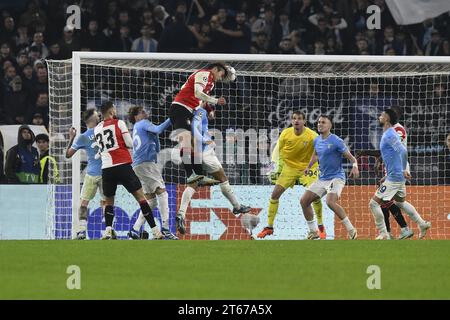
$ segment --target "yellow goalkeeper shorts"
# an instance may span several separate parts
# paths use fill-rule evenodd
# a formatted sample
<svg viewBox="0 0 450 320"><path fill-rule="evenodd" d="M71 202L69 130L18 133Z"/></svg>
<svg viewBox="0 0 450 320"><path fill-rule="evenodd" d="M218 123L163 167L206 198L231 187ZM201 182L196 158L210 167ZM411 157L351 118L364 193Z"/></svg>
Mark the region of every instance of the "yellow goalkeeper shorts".
<svg viewBox="0 0 450 320"><path fill-rule="evenodd" d="M281 173L276 183L286 189L291 188L296 184L303 185L301 186L307 187L317 180L319 175L319 168L316 163L309 171L307 175L304 174L304 170L297 169L284 165Z"/></svg>

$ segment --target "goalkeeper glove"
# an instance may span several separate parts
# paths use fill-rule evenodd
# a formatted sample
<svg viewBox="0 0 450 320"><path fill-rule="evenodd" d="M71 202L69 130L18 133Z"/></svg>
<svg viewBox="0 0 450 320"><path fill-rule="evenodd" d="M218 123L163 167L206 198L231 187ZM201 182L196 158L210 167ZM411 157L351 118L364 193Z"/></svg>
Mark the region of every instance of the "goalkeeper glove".
<svg viewBox="0 0 450 320"><path fill-rule="evenodd" d="M276 164L277 163L272 162L271 165L271 170L269 173L269 177L270 181L272 184L276 184L276 182L278 179L280 175L281 171L281 167Z"/></svg>

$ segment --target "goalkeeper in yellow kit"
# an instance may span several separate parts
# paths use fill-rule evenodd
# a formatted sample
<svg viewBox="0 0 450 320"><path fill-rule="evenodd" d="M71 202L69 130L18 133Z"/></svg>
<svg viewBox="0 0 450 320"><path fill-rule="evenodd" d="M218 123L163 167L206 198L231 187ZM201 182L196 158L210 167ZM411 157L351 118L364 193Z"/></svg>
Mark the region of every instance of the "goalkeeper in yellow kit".
<svg viewBox="0 0 450 320"><path fill-rule="evenodd" d="M283 130L276 145L272 154L272 160L275 164L275 168L270 175L271 182L275 184L269 203L268 218L268 225L258 234L258 238L263 238L274 233L274 222L278 209L279 199L286 189L293 186L298 183L306 188L318 179L319 173L318 163L314 163L306 176L304 172L308 165L314 150L313 141L319 134L305 126L306 122L306 117L303 112L295 111L292 115L291 122L292 126ZM318 222L320 239L325 239L326 235L322 218L322 201L319 199L312 203Z"/></svg>

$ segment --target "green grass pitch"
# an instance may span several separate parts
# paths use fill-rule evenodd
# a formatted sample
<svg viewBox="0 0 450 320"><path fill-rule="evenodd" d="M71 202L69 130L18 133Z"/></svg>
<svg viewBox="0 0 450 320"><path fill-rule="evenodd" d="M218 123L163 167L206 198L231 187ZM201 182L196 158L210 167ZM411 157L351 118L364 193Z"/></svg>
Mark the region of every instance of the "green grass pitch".
<svg viewBox="0 0 450 320"><path fill-rule="evenodd" d="M0 241L0 299L274 299L450 299L450 241L426 241ZM70 274L66 273L68 265L78 265L81 271L81 290L69 290L65 285ZM366 273L370 264L379 266L381 274L381 289L368 290L367 281L372 274Z"/></svg>

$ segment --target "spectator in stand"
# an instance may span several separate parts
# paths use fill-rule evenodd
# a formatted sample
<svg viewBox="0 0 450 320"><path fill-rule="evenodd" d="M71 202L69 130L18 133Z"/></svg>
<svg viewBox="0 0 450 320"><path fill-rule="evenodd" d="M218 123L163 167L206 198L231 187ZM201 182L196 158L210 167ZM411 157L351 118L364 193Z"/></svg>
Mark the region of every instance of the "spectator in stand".
<svg viewBox="0 0 450 320"><path fill-rule="evenodd" d="M32 125L41 126L45 126L44 121L42 114L36 112L36 113L33 114L31 123Z"/></svg>
<svg viewBox="0 0 450 320"><path fill-rule="evenodd" d="M121 26L119 32L119 36L113 39L113 45L112 43L113 49L114 51L123 52L127 52L131 51L132 43L133 45L133 40L130 35L130 30L129 26L124 25L126 26Z"/></svg>
<svg viewBox="0 0 450 320"><path fill-rule="evenodd" d="M394 28L391 26L387 26L384 30L383 44L379 47L381 47L383 51L380 53L385 54L387 50L393 47L393 45L395 34Z"/></svg>
<svg viewBox="0 0 450 320"><path fill-rule="evenodd" d="M106 39L108 47L110 50L115 51L116 46L118 45L114 42L120 37L119 33L119 29L117 26L117 22L114 16L109 16L106 20L107 25L102 31L102 32Z"/></svg>
<svg viewBox="0 0 450 320"><path fill-rule="evenodd" d="M209 35L211 40L209 44L209 48L208 52L213 53L228 53L230 48L229 43L228 44L229 39L227 35L219 30L222 30L223 28L220 23L218 15L213 15L210 19L210 24L211 30Z"/></svg>
<svg viewBox="0 0 450 320"><path fill-rule="evenodd" d="M443 42L440 33L436 30L434 30L431 34L431 39L426 46L424 54L428 56L440 56L444 55L443 44Z"/></svg>
<svg viewBox="0 0 450 320"><path fill-rule="evenodd" d="M278 49L278 53L281 54L295 54L295 50L294 50L292 42L290 36L286 36L280 41Z"/></svg>
<svg viewBox="0 0 450 320"><path fill-rule="evenodd" d="M59 174L57 164L55 158L49 155L49 138L47 134L38 134L35 139L39 151L40 167L40 172L39 183L48 184L50 180L51 183L57 183L59 180ZM49 179L50 178L49 173L49 166L51 162L52 167L53 179Z"/></svg>
<svg viewBox="0 0 450 320"><path fill-rule="evenodd" d="M209 23L205 22L201 24L195 22L194 25L187 26L192 33L197 41L197 51L202 52L209 52L209 49L211 41L211 27Z"/></svg>
<svg viewBox="0 0 450 320"><path fill-rule="evenodd" d="M26 124L29 116L31 115L31 111L30 98L28 92L24 91L22 85L22 80L19 76L15 76L10 82L7 89L4 94L4 108L6 120L6 124Z"/></svg>
<svg viewBox="0 0 450 320"><path fill-rule="evenodd" d="M293 31L298 27L293 23L295 22L290 21L288 13L285 11L281 11L276 20L273 28L272 37L272 41L277 44L287 37L289 37L292 31Z"/></svg>
<svg viewBox="0 0 450 320"><path fill-rule="evenodd" d="M170 16L162 5L158 5L154 8L153 13L153 15L155 23L154 28L155 26L155 35L154 35L156 39L159 39L161 35L164 28L172 22L172 20Z"/></svg>
<svg viewBox="0 0 450 320"><path fill-rule="evenodd" d="M7 183L14 184L28 184L39 183L40 166L38 150L34 147L32 145L34 141L34 132L26 125L22 125L18 130L18 144L9 149L6 154L5 168L5 172Z"/></svg>
<svg viewBox="0 0 450 320"><path fill-rule="evenodd" d="M14 19L10 16L4 18L3 23L3 27L0 32L0 43L7 43L14 48L15 44L15 39L16 33Z"/></svg>
<svg viewBox="0 0 450 320"><path fill-rule="evenodd" d="M334 36L328 25L327 21L324 17L320 17L317 21L316 29L314 32L315 36L315 40L328 39L326 38L332 37Z"/></svg>
<svg viewBox="0 0 450 320"><path fill-rule="evenodd" d="M23 67L23 68L21 76L22 78L22 86L25 91L29 93L35 92L34 91L34 85L35 81L36 81L34 77L32 65L28 64Z"/></svg>
<svg viewBox="0 0 450 320"><path fill-rule="evenodd" d="M47 47L44 42L44 38L43 33L39 32L36 32L33 36L33 42L31 45L31 47L36 47L36 48L39 52L39 54L40 58L44 59L48 56L49 52L49 51Z"/></svg>
<svg viewBox="0 0 450 320"><path fill-rule="evenodd" d="M11 48L9 44L7 43L2 43L0 49L0 63L2 63L2 64L7 60L14 61L14 57L13 56L11 53Z"/></svg>
<svg viewBox="0 0 450 320"><path fill-rule="evenodd" d="M360 55L364 53L362 52L367 52L369 47L368 44L367 40L364 38L360 38L362 39L357 40L356 45L356 50L355 54Z"/></svg>
<svg viewBox="0 0 450 320"><path fill-rule="evenodd" d="M61 49L61 55L65 58L63 59L68 59L72 57L72 51L78 51L81 49L81 45L79 40L77 36L74 35L74 31L72 27L65 26L63 32L63 38L59 41L59 45Z"/></svg>
<svg viewBox="0 0 450 320"><path fill-rule="evenodd" d="M4 70L4 77L2 82L5 89L5 91L11 90L10 89L10 82L15 78L17 74L16 70L11 61L7 60L8 61L5 61L3 66Z"/></svg>
<svg viewBox="0 0 450 320"><path fill-rule="evenodd" d="M326 50L325 50L327 55L337 55L341 53L342 46L337 46L336 41L334 37L328 37L330 38L326 39Z"/></svg>
<svg viewBox="0 0 450 320"><path fill-rule="evenodd" d="M231 29L234 23L233 19L228 15L228 12L226 8L224 7L220 7L217 12L217 16L219 20L219 24L224 28L227 29Z"/></svg>
<svg viewBox="0 0 450 320"><path fill-rule="evenodd" d="M48 91L48 76L47 69L44 67L39 67L36 72L36 81L35 81L33 86L34 90L32 94L33 94L34 98L38 96L38 93L43 92L47 93Z"/></svg>
<svg viewBox="0 0 450 320"><path fill-rule="evenodd" d="M185 24L185 17L186 16L179 12L175 16L175 21L164 29L161 35L158 47L158 51L163 52L189 52L192 47L194 47L195 41L194 37L190 30Z"/></svg>
<svg viewBox="0 0 450 320"><path fill-rule="evenodd" d="M49 54L47 58L49 60L62 60L63 58L62 54L61 53L61 49L59 43L55 42L49 46Z"/></svg>
<svg viewBox="0 0 450 320"><path fill-rule="evenodd" d="M251 53L254 54L261 54L259 53L265 54L269 53L271 50L270 51L269 41L266 33L264 32L259 32L256 36L255 40L252 44L251 49Z"/></svg>
<svg viewBox="0 0 450 320"><path fill-rule="evenodd" d="M271 42L274 23L275 18L273 9L269 7L264 7L260 13L260 17L256 20L255 20L251 26L252 36L253 34L252 40L256 40L257 35L261 32L264 32L266 35L268 40Z"/></svg>
<svg viewBox="0 0 450 320"><path fill-rule="evenodd" d="M154 25L155 23L154 19L153 18L153 13L151 9L147 8L148 9L145 9L140 18L140 21L142 25Z"/></svg>
<svg viewBox="0 0 450 320"><path fill-rule="evenodd" d="M14 38L14 45L15 43L16 52L19 50L23 50L29 47L31 42L31 38L28 34L28 28L25 26L19 26L17 30L17 33Z"/></svg>
<svg viewBox="0 0 450 320"><path fill-rule="evenodd" d="M306 48L302 40L302 36L300 31L298 30L294 31L293 31L290 36L291 37L292 45L296 54L306 54L307 49Z"/></svg>
<svg viewBox="0 0 450 320"><path fill-rule="evenodd" d="M22 14L20 18L20 22L19 25L23 25L28 27L31 28L35 27L35 25L39 24L43 24L45 25L47 21L46 15L44 11L40 9L38 0L31 0L30 2L29 0L27 7L27 11Z"/></svg>
<svg viewBox="0 0 450 320"><path fill-rule="evenodd" d="M157 50L158 45L158 41L153 38L153 37L155 33L155 29L151 26L147 25L143 25L145 26L142 26L141 31L142 36L134 40L132 44L131 51L136 52L156 52Z"/></svg>
<svg viewBox="0 0 450 320"><path fill-rule="evenodd" d="M314 54L317 55L322 55L326 54L325 47L325 42L323 40L319 39L315 41L314 46Z"/></svg>
<svg viewBox="0 0 450 320"><path fill-rule="evenodd" d="M247 24L246 13L241 11L242 12L237 12L235 19L235 23L231 30L223 28L219 28L218 30L228 35L231 39L231 53L250 53L251 39L251 31Z"/></svg>
<svg viewBox="0 0 450 320"><path fill-rule="evenodd" d="M108 44L107 39L104 34L99 31L98 21L95 19L90 19L88 26L88 31L83 34L81 43L83 47L88 48L92 51L106 51L108 48Z"/></svg>
<svg viewBox="0 0 450 320"><path fill-rule="evenodd" d="M37 96L35 104L33 110L31 114L35 114L38 113L42 115L44 122L45 127L48 128L49 120L49 108L48 93L46 92L39 92ZM29 122L33 121L31 117L29 117L28 122Z"/></svg>
<svg viewBox="0 0 450 320"><path fill-rule="evenodd" d="M19 53L17 56L17 66L20 74L25 66L25 65L29 64L29 59L27 54L25 50L24 50L20 52Z"/></svg>

